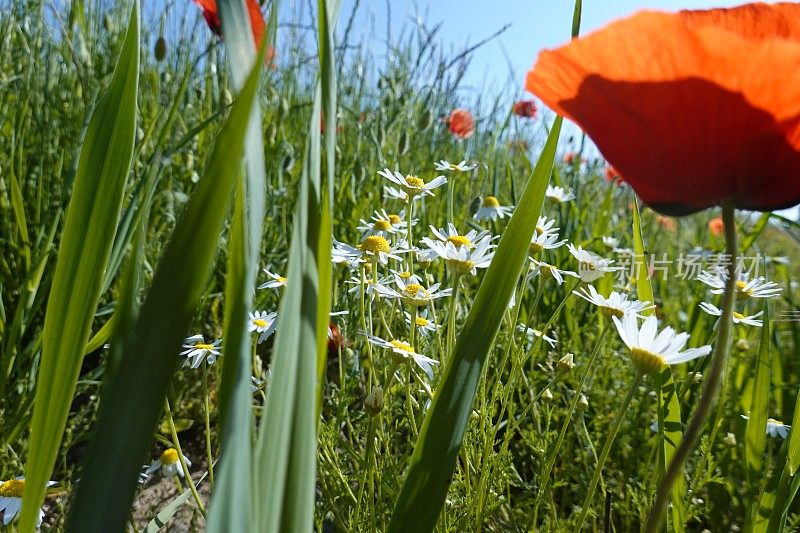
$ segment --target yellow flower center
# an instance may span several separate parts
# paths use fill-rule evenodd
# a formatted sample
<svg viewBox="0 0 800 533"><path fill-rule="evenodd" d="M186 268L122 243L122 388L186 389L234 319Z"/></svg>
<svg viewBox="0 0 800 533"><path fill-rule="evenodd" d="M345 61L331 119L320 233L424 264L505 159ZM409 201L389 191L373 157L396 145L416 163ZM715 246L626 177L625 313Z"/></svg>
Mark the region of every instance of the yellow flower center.
<svg viewBox="0 0 800 533"><path fill-rule="evenodd" d="M429 324L429 320L421 316L417 316L415 320L415 323L417 327L424 327L428 325Z"/></svg>
<svg viewBox="0 0 800 533"><path fill-rule="evenodd" d="M536 235L540 235L539 236L545 233L545 231L541 226L537 226L535 229L535 230Z"/></svg>
<svg viewBox="0 0 800 533"><path fill-rule="evenodd" d="M400 216L396 214L391 214L389 215L388 216L389 220L392 225L396 225L401 224L402 220Z"/></svg>
<svg viewBox="0 0 800 533"><path fill-rule="evenodd" d="M179 460L177 449L173 448L168 448L161 454L160 458L160 462L164 465L169 465L177 463Z"/></svg>
<svg viewBox="0 0 800 533"><path fill-rule="evenodd" d="M624 312L619 309L607 306L599 306L600 310L605 316L610 317L615 316L620 319L624 317Z"/></svg>
<svg viewBox="0 0 800 533"><path fill-rule="evenodd" d="M277 281L280 283L284 284L287 282L287 278L282 276L278 276Z"/></svg>
<svg viewBox="0 0 800 533"><path fill-rule="evenodd" d="M743 314L734 311L732 316L738 320L741 320L745 318Z"/></svg>
<svg viewBox="0 0 800 533"><path fill-rule="evenodd" d="M659 355L638 347L631 348L631 359L636 369L646 374L651 374L660 371L665 364L664 358Z"/></svg>
<svg viewBox="0 0 800 533"><path fill-rule="evenodd" d="M194 348L196 349L205 350L211 350L214 348L213 344L199 343L200 344L195 344Z"/></svg>
<svg viewBox="0 0 800 533"><path fill-rule="evenodd" d="M464 246L468 248L472 248L473 246L471 242L467 237L459 235L455 235L447 237L447 241L453 243L457 247Z"/></svg>
<svg viewBox="0 0 800 533"><path fill-rule="evenodd" d="M429 294L427 290L420 284L413 283L405 286L405 292L413 298L418 298L419 291L423 293L419 298L428 298Z"/></svg>
<svg viewBox="0 0 800 533"><path fill-rule="evenodd" d="M407 343L397 340L393 340L389 342L395 347L403 351L408 352L413 352L413 348Z"/></svg>
<svg viewBox="0 0 800 533"><path fill-rule="evenodd" d="M412 276L411 272L405 271L399 273L399 277L403 279L407 279L411 277Z"/></svg>
<svg viewBox="0 0 800 533"><path fill-rule="evenodd" d="M543 277L552 277L553 275L553 266L546 263L540 263L539 266L540 271Z"/></svg>
<svg viewBox="0 0 800 533"><path fill-rule="evenodd" d="M381 219L376 221L375 222L373 226L374 229L380 231L386 231L392 228L392 224L390 220L385 220Z"/></svg>
<svg viewBox="0 0 800 533"><path fill-rule="evenodd" d="M381 236L369 236L364 239L361 244L361 250L375 254L381 252L387 253L392 250L387 240Z"/></svg>
<svg viewBox="0 0 800 533"><path fill-rule="evenodd" d="M767 422L779 425L783 425L783 422L779 420L772 418L768 418ZM0 486L0 494L2 490L2 486Z"/></svg>
<svg viewBox="0 0 800 533"><path fill-rule="evenodd" d="M21 498L23 494L25 484L24 480L11 479L0 484L0 497L8 497Z"/></svg>
<svg viewBox="0 0 800 533"><path fill-rule="evenodd" d="M739 299L746 300L752 296L752 289L745 289L747 283L737 279L736 284L737 295Z"/></svg>
<svg viewBox="0 0 800 533"><path fill-rule="evenodd" d="M497 208L501 205L500 204L496 197L492 196L486 196L483 201L482 204L483 207Z"/></svg>
<svg viewBox="0 0 800 533"><path fill-rule="evenodd" d="M424 180L414 175L410 175L406 177L406 182L410 187L417 188L422 188L425 184Z"/></svg>
<svg viewBox="0 0 800 533"><path fill-rule="evenodd" d="M252 322L255 326L260 327L267 327L268 325L267 321L263 319L255 319Z"/></svg>

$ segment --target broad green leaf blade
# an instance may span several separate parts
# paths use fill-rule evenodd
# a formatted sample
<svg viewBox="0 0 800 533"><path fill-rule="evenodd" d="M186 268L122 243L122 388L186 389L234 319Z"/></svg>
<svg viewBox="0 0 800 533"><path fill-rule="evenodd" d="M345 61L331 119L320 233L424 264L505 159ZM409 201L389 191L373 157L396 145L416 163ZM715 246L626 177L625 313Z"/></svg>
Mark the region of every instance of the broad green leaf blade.
<svg viewBox="0 0 800 533"><path fill-rule="evenodd" d="M682 424L679 400L677 396L671 368L667 366L657 376L656 382L659 409L658 416L659 431L662 432L662 448L659 452L659 478L663 477L682 438ZM648 264L648 254L644 245L638 201L634 199L633 220L633 234L637 295L640 300L655 303L654 293L650 282ZM671 493L673 529L677 532L683 531L685 522L685 509L683 499L685 491L685 481L681 475L673 486ZM654 309L643 311L644 316L654 313Z"/></svg>
<svg viewBox="0 0 800 533"><path fill-rule="evenodd" d="M772 215L772 212L764 212L759 218L756 223L742 240L741 254L745 254L749 249L758 237L765 229Z"/></svg>
<svg viewBox="0 0 800 533"><path fill-rule="evenodd" d="M505 311L522 269L551 174L562 121L562 117L556 117L541 155L529 179L519 203L502 235L493 260L484 277L457 341L454 351L441 379L441 383L423 422L414 450L407 475L395 506L389 530L395 532L419 531L424 532L433 530L445 499L461 445L483 365L493 345Z"/></svg>
<svg viewBox="0 0 800 533"><path fill-rule="evenodd" d="M747 422L745 434L745 456L751 479L757 479L761 477L763 470L763 456L766 445L766 434L765 427L768 414L768 407L770 391L770 348L771 340L770 333L769 308L765 301L764 309L763 324L758 354L755 364L755 371L749 409L749 418Z"/></svg>
<svg viewBox="0 0 800 533"><path fill-rule="evenodd" d="M320 253L322 243L330 242L331 236L322 233L330 230L330 225L322 223L320 124L323 94L330 94L331 79L320 79L317 84L293 225L287 273L288 282L279 311L281 321L274 347L271 379L256 451L256 493L260 506L256 512L256 530L265 532L292 531L306 532L313 529L316 464L317 376L319 340L317 335L328 323L330 295L320 296L320 264L330 253L330 248ZM330 11L326 3L319 2L320 25L326 28L333 26L338 14L338 1ZM320 42L320 62L326 64L327 46ZM333 177L333 169L330 165L328 174ZM335 116L328 121L335 125Z"/></svg>
<svg viewBox="0 0 800 533"><path fill-rule="evenodd" d="M174 499L151 520L144 529L144 533L157 533L161 528L165 526L170 519L179 511L182 506L188 502L192 495L191 490L187 489Z"/></svg>
<svg viewBox="0 0 800 533"><path fill-rule="evenodd" d="M229 245L225 295L225 322L223 344L225 351L220 389L220 435L221 453L218 472L218 484L209 511L207 529L212 532L250 530L252 515L252 481L253 472L251 442L252 410L252 397L250 389L251 338L246 326L247 314L251 309L258 266L265 205L265 172L260 109L256 98L252 105L245 143L245 167L244 180L237 185ZM230 67L237 90L241 88L241 81L252 66L263 66L267 46L263 42L258 55L255 51L248 15L241 1L224 1L219 3ZM273 19L277 9L277 1L273 6Z"/></svg>
<svg viewBox="0 0 800 533"><path fill-rule="evenodd" d="M800 431L791 430L790 433L788 443L788 464L790 473L793 477L797 472L800 465ZM800 427L800 390L797 395L797 396L792 423L792 428Z"/></svg>
<svg viewBox="0 0 800 533"><path fill-rule="evenodd" d="M238 168L243 151L245 134L258 83L259 69L254 69L239 96L234 103L227 121L219 133L207 167L158 265L149 294L141 307L138 319L123 349L123 358L115 378L105 386L93 442L68 522L69 531L122 531L128 515L142 459L147 452L167 388L177 363L180 346L194 315L195 307L205 290L237 176L231 169ZM103 505L98 507L96 497L105 494Z"/></svg>
<svg viewBox="0 0 800 533"><path fill-rule="evenodd" d="M139 55L139 1L133 4L125 41L108 90L93 113L80 154L77 173L66 218L44 323L42 356L32 420L28 457L33 458L26 466L26 481L20 527L22 531L33 531L61 441L80 370L81 362L100 294L104 268L108 262L121 209L126 180L130 169L136 125Z"/></svg>

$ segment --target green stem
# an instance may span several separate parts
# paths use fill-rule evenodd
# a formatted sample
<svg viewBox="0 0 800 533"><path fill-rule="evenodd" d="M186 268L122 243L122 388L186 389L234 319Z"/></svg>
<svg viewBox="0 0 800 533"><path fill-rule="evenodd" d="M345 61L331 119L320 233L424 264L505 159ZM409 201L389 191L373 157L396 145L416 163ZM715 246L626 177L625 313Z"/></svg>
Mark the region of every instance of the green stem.
<svg viewBox="0 0 800 533"><path fill-rule="evenodd" d="M660 530L661 525L672 487L679 475L682 475L683 464L694 447L702 429L711 411L715 400L730 351L730 342L733 310L735 301L737 251L734 206L727 201L721 208L726 240L726 252L730 259L722 303L722 314L719 320L718 336L713 357L700 398L681 442L675 453L664 478L659 485L654 502L645 527L645 533L655 533Z"/></svg>
<svg viewBox="0 0 800 533"><path fill-rule="evenodd" d="M453 291L449 313L448 320L447 343L445 356L445 360L449 360L450 357L454 348L455 339L456 317L455 318L456 310L456 304L458 296L460 283L460 274L456 274L453 279Z"/></svg>
<svg viewBox="0 0 800 533"><path fill-rule="evenodd" d="M205 357L202 362L201 375L201 381L204 406L205 438L206 450L209 478L209 488L213 490L214 483L213 462L211 439L210 414L208 387L208 371Z"/></svg>
<svg viewBox="0 0 800 533"><path fill-rule="evenodd" d="M575 528L576 532L581 530L589 511L597 484L600 478L604 464L606 460L613 442L624 418L625 413L631 401L633 396L642 380L643 376L641 372L637 371L626 396L616 416L615 420L599 457L582 506L581 513L576 523Z"/></svg>
<svg viewBox="0 0 800 533"><path fill-rule="evenodd" d="M551 472L571 421L572 416L577 408L580 399L581 393L592 371L596 358L599 353L606 335L613 324L609 321L600 334L596 342L578 386L575 390L557 440L550 454L545 467L539 478L539 489L534 506L533 514L533 519L531 526L535 527L539 506L549 484Z"/></svg>

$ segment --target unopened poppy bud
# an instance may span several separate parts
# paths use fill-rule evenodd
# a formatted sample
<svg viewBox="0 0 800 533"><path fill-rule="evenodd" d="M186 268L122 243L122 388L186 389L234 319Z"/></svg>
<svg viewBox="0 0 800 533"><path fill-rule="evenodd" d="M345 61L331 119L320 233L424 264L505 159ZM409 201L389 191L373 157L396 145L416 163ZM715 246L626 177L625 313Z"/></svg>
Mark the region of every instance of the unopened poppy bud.
<svg viewBox="0 0 800 533"><path fill-rule="evenodd" d="M578 409L583 410L584 410L588 409L589 405L587 397L583 394L581 394L580 398L577 405Z"/></svg>
<svg viewBox="0 0 800 533"><path fill-rule="evenodd" d="M743 338L738 340L737 341L735 345L736 349L743 352L749 351L752 347L749 341Z"/></svg>
<svg viewBox="0 0 800 533"><path fill-rule="evenodd" d="M417 126L419 130L425 130L431 125L433 116L431 111L429 109L425 109L418 117Z"/></svg>
<svg viewBox="0 0 800 533"><path fill-rule="evenodd" d="M157 61L162 61L166 55L167 49L166 42L163 36L159 36L155 44L154 51L154 55Z"/></svg>
<svg viewBox="0 0 800 533"><path fill-rule="evenodd" d="M384 403L384 395L383 390L380 386L375 386L365 400L364 405L366 411L371 417L376 415L383 409Z"/></svg>
<svg viewBox="0 0 800 533"><path fill-rule="evenodd" d="M409 146L407 132L403 131L400 136L398 140L398 154L403 155L407 153Z"/></svg>
<svg viewBox="0 0 800 533"><path fill-rule="evenodd" d="M541 396L543 400L547 402L550 402L555 398L549 388L547 388L542 392Z"/></svg>
<svg viewBox="0 0 800 533"><path fill-rule="evenodd" d="M110 15L106 14L105 14L103 18L103 26L106 32L110 33L114 33L115 27L113 20Z"/></svg>
<svg viewBox="0 0 800 533"><path fill-rule="evenodd" d="M730 432L729 431L723 439L722 439L725 444L732 447L736 446L737 442L736 438L734 434Z"/></svg>
<svg viewBox="0 0 800 533"><path fill-rule="evenodd" d="M574 355L571 353L567 353L559 359L557 365L559 372L566 373L570 372L575 366L574 359Z"/></svg>

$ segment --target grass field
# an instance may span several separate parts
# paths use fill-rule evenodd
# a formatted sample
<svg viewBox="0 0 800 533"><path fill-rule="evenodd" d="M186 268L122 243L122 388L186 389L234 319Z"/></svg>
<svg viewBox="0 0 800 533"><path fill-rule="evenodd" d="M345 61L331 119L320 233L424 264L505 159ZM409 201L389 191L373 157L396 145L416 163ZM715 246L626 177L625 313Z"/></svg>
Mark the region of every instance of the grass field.
<svg viewBox="0 0 800 533"><path fill-rule="evenodd" d="M0 509L6 529L32 530L42 501L43 529L83 531L154 530L293 531L487 531L638 530L647 518L658 484L700 398L711 355L647 371L640 352L629 349L614 322L657 317L659 327L687 333L686 346L703 349L730 333L731 347L719 398L672 494L666 527L671 531L776 531L800 527L797 502L800 437L782 426L799 423L800 335L800 226L787 218L740 210L735 215L739 264L751 279L765 276L766 298L740 291L731 330L718 323L724 280L699 279L726 269L726 241L718 209L670 219L641 206L630 186L615 178L588 139L538 102L535 109L511 106L525 97L518 79L499 89L462 86L470 54L453 54L424 24L395 43L392 60L374 58L346 13L323 1L302 19L284 23L272 1L262 8L275 55L251 70L254 54L243 3L219 2L225 41L210 32L195 4L171 1L163 8L78 1L49 3L0 0L0 481ZM469 110L476 124L459 124L455 109ZM333 25L344 38L333 47Z"/></svg>

